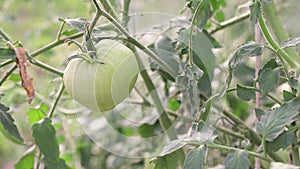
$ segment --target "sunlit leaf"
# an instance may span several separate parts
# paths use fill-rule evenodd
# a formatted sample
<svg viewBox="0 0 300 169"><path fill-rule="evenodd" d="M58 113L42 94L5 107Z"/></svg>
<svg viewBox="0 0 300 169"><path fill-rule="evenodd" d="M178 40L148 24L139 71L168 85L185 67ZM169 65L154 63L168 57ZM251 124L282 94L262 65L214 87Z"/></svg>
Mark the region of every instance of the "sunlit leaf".
<svg viewBox="0 0 300 169"><path fill-rule="evenodd" d="M259 87L264 93L268 93L272 91L277 86L279 77L279 72L275 70L269 69L271 68L267 68L263 70L262 71L260 75L258 81L259 79Z"/></svg>
<svg viewBox="0 0 300 169"><path fill-rule="evenodd" d="M206 163L206 159L208 150L206 145L202 145L197 148L193 150L190 151L187 156L185 160L183 169L204 169Z"/></svg>
<svg viewBox="0 0 300 169"><path fill-rule="evenodd" d="M300 104L300 98L297 98L285 103L279 107L265 112L265 115L261 116L261 121L257 122L256 124L256 128L259 134L260 134L268 141L272 141L280 135L284 130L284 126L291 124L294 120L295 122L295 117L299 114Z"/></svg>
<svg viewBox="0 0 300 169"><path fill-rule="evenodd" d="M263 50L263 46L262 45L252 41L245 43L237 48L234 53L229 62L229 66L236 67L240 62L243 58L244 57L248 56L252 57L256 56L261 55Z"/></svg>
<svg viewBox="0 0 300 169"><path fill-rule="evenodd" d="M249 169L250 166L250 162L248 157L248 153L244 151L234 151L230 153L224 160L225 169Z"/></svg>
<svg viewBox="0 0 300 169"><path fill-rule="evenodd" d="M44 158L51 161L52 160L58 160L59 158L59 147L58 142L56 136L55 137L56 132L54 128L51 123L51 121L49 118L45 118L36 123L32 126L32 135L34 138L36 144L39 148L41 152L44 156Z"/></svg>
<svg viewBox="0 0 300 169"><path fill-rule="evenodd" d="M74 29L70 29L72 30L66 30L61 33L61 35L70 36L76 34L74 33L78 33L78 30Z"/></svg>
<svg viewBox="0 0 300 169"><path fill-rule="evenodd" d="M9 112L9 108L4 105L0 103L0 129L5 136L12 141L13 141L20 144L24 141L19 132L17 127L14 122L15 121Z"/></svg>
<svg viewBox="0 0 300 169"><path fill-rule="evenodd" d="M280 48L282 49L290 47L298 47L296 46L300 45L300 37L295 37L297 38L293 38L286 40L282 41Z"/></svg>
<svg viewBox="0 0 300 169"><path fill-rule="evenodd" d="M29 119L29 124L32 125L36 122L37 122L42 119L46 116L45 112L44 112L40 109L38 109L30 108L28 112L26 113Z"/></svg>
<svg viewBox="0 0 300 169"><path fill-rule="evenodd" d="M33 169L34 167L34 162L35 154L31 152L29 153L28 153L22 156L20 160L14 165L15 169Z"/></svg>
<svg viewBox="0 0 300 169"><path fill-rule="evenodd" d="M246 101L250 101L250 100L255 98L255 92L252 90L242 86L238 85L237 86L237 94L241 99Z"/></svg>

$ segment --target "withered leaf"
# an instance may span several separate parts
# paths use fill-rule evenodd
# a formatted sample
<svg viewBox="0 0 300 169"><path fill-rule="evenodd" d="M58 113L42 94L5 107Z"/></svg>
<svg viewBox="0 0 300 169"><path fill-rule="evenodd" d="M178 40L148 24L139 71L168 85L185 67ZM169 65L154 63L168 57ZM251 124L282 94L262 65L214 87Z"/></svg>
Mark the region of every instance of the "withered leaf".
<svg viewBox="0 0 300 169"><path fill-rule="evenodd" d="M15 47L14 50L16 54L16 62L19 68L19 72L21 80L22 87L26 90L27 94L27 102L30 104L35 96L33 82L32 84L33 79L30 75L28 71L27 72L27 68L30 64L26 57L26 51L21 47Z"/></svg>

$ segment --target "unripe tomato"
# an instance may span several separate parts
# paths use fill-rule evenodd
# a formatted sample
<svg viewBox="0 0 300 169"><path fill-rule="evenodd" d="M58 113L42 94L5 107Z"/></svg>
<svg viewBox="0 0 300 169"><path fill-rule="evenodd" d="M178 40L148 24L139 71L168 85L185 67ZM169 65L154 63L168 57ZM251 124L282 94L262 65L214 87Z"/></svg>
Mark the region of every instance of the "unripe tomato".
<svg viewBox="0 0 300 169"><path fill-rule="evenodd" d="M95 46L97 50L97 62L91 62L83 58L76 58L71 60L68 64L64 72L63 80L67 92L78 102L89 109L104 112L113 109L116 105L123 101L129 94L134 86L137 79L138 72L138 64L132 51L124 45L112 40L102 40Z"/></svg>

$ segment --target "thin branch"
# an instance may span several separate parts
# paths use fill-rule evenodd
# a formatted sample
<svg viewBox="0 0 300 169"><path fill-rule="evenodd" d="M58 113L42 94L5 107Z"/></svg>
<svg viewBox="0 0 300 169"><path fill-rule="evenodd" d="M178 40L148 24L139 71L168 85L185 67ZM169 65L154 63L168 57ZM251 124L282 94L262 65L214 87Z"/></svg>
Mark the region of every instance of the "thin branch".
<svg viewBox="0 0 300 169"><path fill-rule="evenodd" d="M16 71L17 65L18 64L14 64L5 74L0 80L0 86L2 86L2 85L13 72L15 69Z"/></svg>
<svg viewBox="0 0 300 169"><path fill-rule="evenodd" d="M62 83L57 97L50 111L49 110L49 114L48 117L51 118L53 116L54 112L55 109L59 101L61 96L62 96L62 92L63 93L65 88L64 87L63 83Z"/></svg>
<svg viewBox="0 0 300 169"><path fill-rule="evenodd" d="M238 16L233 17L225 21L221 22L217 28L209 32L211 35L215 33L228 27L240 22L241 21L245 20L245 19L249 18L250 14L250 11L248 11Z"/></svg>

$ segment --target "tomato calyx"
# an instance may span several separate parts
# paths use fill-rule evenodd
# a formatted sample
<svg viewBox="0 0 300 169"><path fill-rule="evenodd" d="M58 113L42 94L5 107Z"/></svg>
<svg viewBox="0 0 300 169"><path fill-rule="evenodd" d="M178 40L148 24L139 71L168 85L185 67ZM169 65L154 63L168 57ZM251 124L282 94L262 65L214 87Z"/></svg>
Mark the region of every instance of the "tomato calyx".
<svg viewBox="0 0 300 169"><path fill-rule="evenodd" d="M68 61L72 61L70 60L77 58L81 58L89 62L89 63L93 63L106 64L104 62L97 60L91 58L90 55L89 55L85 53L79 53L74 55L73 55L69 57L68 56Z"/></svg>

